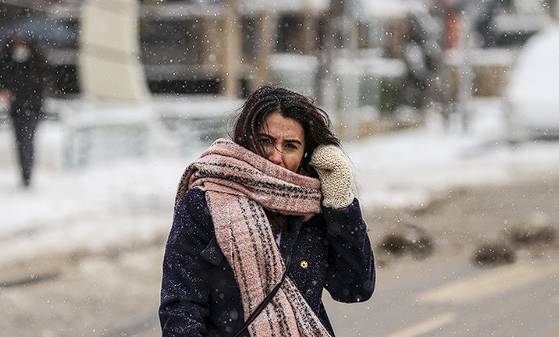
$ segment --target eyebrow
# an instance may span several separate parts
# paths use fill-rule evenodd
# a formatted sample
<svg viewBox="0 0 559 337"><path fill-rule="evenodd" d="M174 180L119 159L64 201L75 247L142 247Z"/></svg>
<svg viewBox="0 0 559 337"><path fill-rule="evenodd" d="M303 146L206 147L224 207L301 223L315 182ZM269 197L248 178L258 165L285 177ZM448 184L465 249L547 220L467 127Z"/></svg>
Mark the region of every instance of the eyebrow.
<svg viewBox="0 0 559 337"><path fill-rule="evenodd" d="M302 142L300 140L293 138L289 138L284 141L288 142L297 143L297 144L302 145ZM276 140L276 138L268 134L260 132L260 133L256 134L260 137L262 136L267 137L273 140Z"/></svg>
<svg viewBox="0 0 559 337"><path fill-rule="evenodd" d="M286 142L291 142L296 143L302 145L302 142L300 140L296 139L286 139Z"/></svg>

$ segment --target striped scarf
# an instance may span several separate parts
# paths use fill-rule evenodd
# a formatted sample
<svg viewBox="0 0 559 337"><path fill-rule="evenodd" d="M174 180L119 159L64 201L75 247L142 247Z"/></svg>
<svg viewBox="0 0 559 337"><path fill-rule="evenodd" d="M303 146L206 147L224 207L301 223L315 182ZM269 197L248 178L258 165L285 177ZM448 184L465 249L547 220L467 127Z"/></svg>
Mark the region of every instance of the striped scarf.
<svg viewBox="0 0 559 337"><path fill-rule="evenodd" d="M279 249L273 237L271 226L264 212L264 208L283 214L309 217L320 211L320 202L321 196L319 180L297 174L272 163L264 158L228 140L219 139L194 162L186 170L182 178L177 195L177 203L188 188L199 186L206 191L206 198L213 222L218 245L232 268L241 294L245 321L280 280L286 268ZM272 300L248 328L251 337L288 336L330 336L327 330L305 300L293 282L288 276Z"/></svg>

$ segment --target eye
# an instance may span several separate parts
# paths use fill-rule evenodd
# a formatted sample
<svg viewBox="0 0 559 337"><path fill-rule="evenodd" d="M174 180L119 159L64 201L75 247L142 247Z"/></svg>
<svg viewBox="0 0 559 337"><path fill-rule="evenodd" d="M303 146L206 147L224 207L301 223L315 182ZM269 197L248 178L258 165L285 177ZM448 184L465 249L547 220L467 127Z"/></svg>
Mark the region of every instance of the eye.
<svg viewBox="0 0 559 337"><path fill-rule="evenodd" d="M260 137L259 140L260 143L264 145L270 145L272 144L272 140L270 138L266 137Z"/></svg>
<svg viewBox="0 0 559 337"><path fill-rule="evenodd" d="M298 149L298 145L294 143L287 143L286 145L285 143L285 148L289 150L296 150Z"/></svg>

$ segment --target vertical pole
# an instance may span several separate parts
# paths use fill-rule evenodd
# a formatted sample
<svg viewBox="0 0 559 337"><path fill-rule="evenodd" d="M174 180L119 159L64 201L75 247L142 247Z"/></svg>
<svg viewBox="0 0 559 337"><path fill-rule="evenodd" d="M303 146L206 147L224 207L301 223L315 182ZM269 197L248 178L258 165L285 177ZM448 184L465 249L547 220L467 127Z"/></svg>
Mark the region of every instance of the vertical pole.
<svg viewBox="0 0 559 337"><path fill-rule="evenodd" d="M222 36L222 31L220 34L220 30L221 24L220 19L215 17L209 17L205 19L206 21L206 29L207 39L211 42L207 44L208 49L207 58L207 68L205 69L210 69L212 78L218 77L219 72L222 71L221 66L224 59L224 52Z"/></svg>
<svg viewBox="0 0 559 337"><path fill-rule="evenodd" d="M222 93L226 96L233 97L237 97L239 93L239 77L241 64L240 60L241 56L240 22L238 10L238 0L226 0L224 4L224 60Z"/></svg>
<svg viewBox="0 0 559 337"><path fill-rule="evenodd" d="M341 14L342 8L342 0L330 0L330 4L325 19L326 23L323 29L322 43L321 48L319 51L319 68L317 72L315 89L316 91L315 95L321 105L328 109L335 109L335 102L332 93L335 93L332 71L332 63L336 47L340 43L337 39L338 35L338 20Z"/></svg>
<svg viewBox="0 0 559 337"><path fill-rule="evenodd" d="M325 95L325 89L328 84L328 80L330 75L331 61L331 56L332 40L331 35L333 31L332 28L332 12L330 8L325 17L322 19L325 23L322 30L321 43L318 49L318 67L315 79L314 95L319 103L324 107L328 108L326 103L327 95Z"/></svg>
<svg viewBox="0 0 559 337"><path fill-rule="evenodd" d="M471 11L468 5L467 1L465 1L462 17L462 25L460 46L462 61L459 70L459 90L458 95L459 109L462 131L466 133L469 131L470 113L470 104L472 96L473 75L473 71L471 63L471 41L472 37L471 30L471 19L470 17Z"/></svg>
<svg viewBox="0 0 559 337"><path fill-rule="evenodd" d="M257 87L265 84L270 81L270 58L273 51L273 42L275 38L276 19L271 12L263 12L259 17L258 24L256 64L255 79L254 83Z"/></svg>
<svg viewBox="0 0 559 337"><path fill-rule="evenodd" d="M317 30L315 20L315 16L308 10L304 13L303 24L303 42L304 40L303 49L303 53L306 55L311 55L315 52L317 42L316 40L317 34Z"/></svg>

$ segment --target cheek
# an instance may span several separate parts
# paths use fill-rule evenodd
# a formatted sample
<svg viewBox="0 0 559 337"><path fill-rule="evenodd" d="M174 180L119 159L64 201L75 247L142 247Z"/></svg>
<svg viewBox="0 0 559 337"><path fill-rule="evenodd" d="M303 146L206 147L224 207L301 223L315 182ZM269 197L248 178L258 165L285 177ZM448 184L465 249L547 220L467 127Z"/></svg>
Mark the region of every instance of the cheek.
<svg viewBox="0 0 559 337"><path fill-rule="evenodd" d="M286 166L286 168L294 172L297 172L299 168L303 158L303 152L299 152L301 153L294 153L290 154L285 157L284 158L284 162Z"/></svg>

